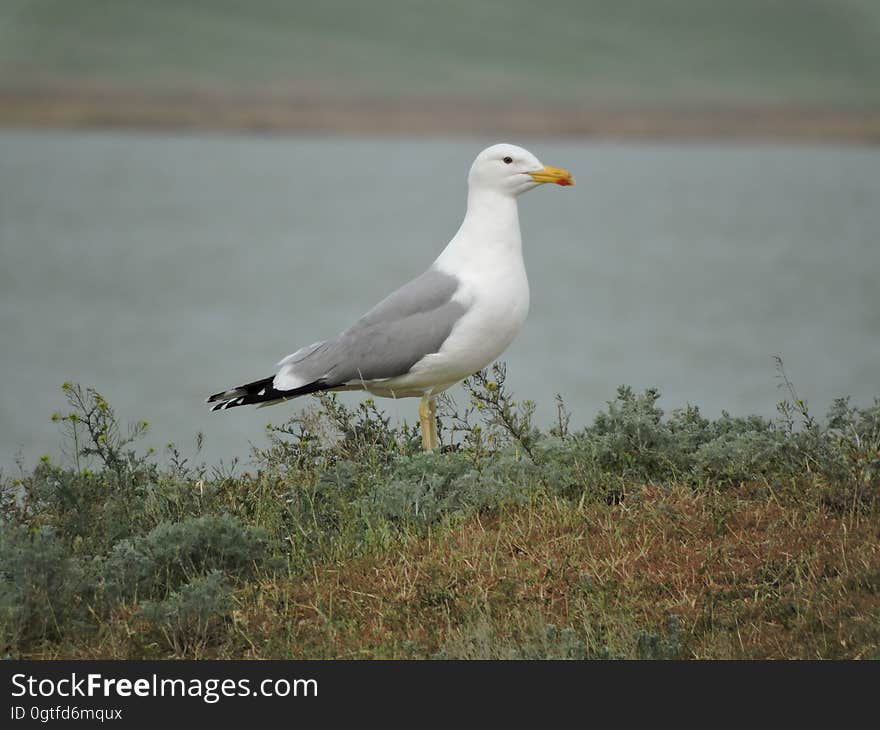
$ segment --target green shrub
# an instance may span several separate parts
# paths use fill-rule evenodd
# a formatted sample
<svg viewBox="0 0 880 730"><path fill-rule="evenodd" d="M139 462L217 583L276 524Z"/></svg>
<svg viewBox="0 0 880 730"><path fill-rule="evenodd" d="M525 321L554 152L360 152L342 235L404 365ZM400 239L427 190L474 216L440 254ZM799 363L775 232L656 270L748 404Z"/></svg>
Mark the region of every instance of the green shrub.
<svg viewBox="0 0 880 730"><path fill-rule="evenodd" d="M653 388L638 396L630 387L620 387L615 401L609 401L607 411L596 416L593 425L584 430L583 437L589 445L594 462L601 470L620 473L625 476L640 479L651 479L667 474L675 464L670 461L672 437L668 425L662 421L663 411L655 405L661 394Z"/></svg>
<svg viewBox="0 0 880 730"><path fill-rule="evenodd" d="M114 546L101 569L101 581L107 596L114 600L162 596L194 577L211 572L222 571L230 575L248 576L267 559L267 545L265 533L262 529L245 526L234 516L220 514L186 519L177 523L162 523L145 536L121 541Z"/></svg>
<svg viewBox="0 0 880 730"><path fill-rule="evenodd" d="M68 623L82 619L84 612L84 583L81 567L50 528L42 528L30 534L22 525L0 524L0 642L5 648L44 639L58 639L64 634Z"/></svg>
<svg viewBox="0 0 880 730"><path fill-rule="evenodd" d="M172 592L165 600L157 602L144 601L141 605L139 615L148 621L165 639L174 652L179 654L204 644L230 613L232 606L232 590L225 575L220 571L215 570L206 575L197 577Z"/></svg>
<svg viewBox="0 0 880 730"><path fill-rule="evenodd" d="M432 658L446 660L581 660L589 658L586 646L572 627L557 628L554 624L548 623L541 617L534 618L525 629L502 633L486 616L481 615L463 628L461 632L445 643Z"/></svg>
<svg viewBox="0 0 880 730"><path fill-rule="evenodd" d="M637 631L636 636L636 658L653 660L664 659L681 659L686 658L682 640L680 621L676 615L669 615L666 619L665 631L655 632Z"/></svg>

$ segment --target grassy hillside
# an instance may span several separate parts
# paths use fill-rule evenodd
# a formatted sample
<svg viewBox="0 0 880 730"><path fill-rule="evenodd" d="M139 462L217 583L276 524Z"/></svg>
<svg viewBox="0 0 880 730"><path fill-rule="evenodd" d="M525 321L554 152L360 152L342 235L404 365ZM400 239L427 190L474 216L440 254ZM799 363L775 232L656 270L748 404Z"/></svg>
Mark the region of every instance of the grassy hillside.
<svg viewBox="0 0 880 730"><path fill-rule="evenodd" d="M779 0L624 2L617 0L558 0L541 4L526 0L455 0L443 3L396 0L373 3L339 0L323 3L258 0L247 4L230 0L156 0L146 3L135 0L5 0L0 6L0 88L104 88L166 92L208 89L223 91L267 91L288 95L346 100L369 99L401 100L471 99L518 103L531 100L615 105L840 106L876 108L880 103L880 4L872 0Z"/></svg>
<svg viewBox="0 0 880 730"><path fill-rule="evenodd" d="M101 395L69 384L64 387L71 409L55 417L68 434L69 461L59 466L46 459L34 470L3 481L0 497L0 651L14 657L579 658L682 658L823 657L880 658L880 401L861 410L840 399L819 424L791 388L776 420L724 416L709 422L692 406L665 416L655 405L659 394L622 388L589 428L572 434L562 402L557 424L545 434L531 426L531 403L515 403L506 391L503 367L470 380L468 404L443 403L443 453L421 454L417 431L407 426L394 429L370 400L351 411L325 396L309 416L268 431L268 446L255 453L252 470L189 464L172 445L164 462L135 448L146 423L122 430Z"/></svg>

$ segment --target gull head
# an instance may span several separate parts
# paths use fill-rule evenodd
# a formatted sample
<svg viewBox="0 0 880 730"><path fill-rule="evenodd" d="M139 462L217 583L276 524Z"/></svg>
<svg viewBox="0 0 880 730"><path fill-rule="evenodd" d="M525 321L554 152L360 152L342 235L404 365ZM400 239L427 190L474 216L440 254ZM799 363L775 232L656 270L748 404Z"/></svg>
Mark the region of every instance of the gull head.
<svg viewBox="0 0 880 730"><path fill-rule="evenodd" d="M545 183L552 183L563 186L572 186L575 182L571 174L565 169L544 165L529 151L514 145L503 143L486 148L478 155L471 167L468 178L468 182L471 189L479 188L491 190L515 196Z"/></svg>

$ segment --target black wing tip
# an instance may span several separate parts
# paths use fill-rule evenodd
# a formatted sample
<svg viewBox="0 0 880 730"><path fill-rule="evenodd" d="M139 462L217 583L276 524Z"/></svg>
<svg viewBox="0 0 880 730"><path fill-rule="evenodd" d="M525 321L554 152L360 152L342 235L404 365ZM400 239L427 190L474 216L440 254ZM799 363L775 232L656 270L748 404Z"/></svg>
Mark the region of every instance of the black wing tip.
<svg viewBox="0 0 880 730"><path fill-rule="evenodd" d="M242 405L245 405L245 397L237 397L218 403L211 408L212 412Z"/></svg>
<svg viewBox="0 0 880 730"><path fill-rule="evenodd" d="M258 404L270 401L280 401L328 389L334 387L321 380L315 381L304 386L290 390L278 390L273 385L274 375L260 380L213 394L206 399L206 403L214 403L210 410L213 412L246 405Z"/></svg>

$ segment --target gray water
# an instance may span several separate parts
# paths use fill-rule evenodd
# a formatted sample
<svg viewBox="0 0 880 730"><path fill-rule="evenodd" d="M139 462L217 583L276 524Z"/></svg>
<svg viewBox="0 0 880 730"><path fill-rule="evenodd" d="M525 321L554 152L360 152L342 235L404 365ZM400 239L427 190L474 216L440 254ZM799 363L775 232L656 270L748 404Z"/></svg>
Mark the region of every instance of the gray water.
<svg viewBox="0 0 880 730"><path fill-rule="evenodd" d="M147 419L152 428L143 446L175 442L192 453L195 433L204 431L207 462L248 456L250 442L262 446L267 421L280 422L309 399L271 409L209 413L201 401L211 391L271 373L275 362L299 346L337 333L393 288L427 267L455 231L463 212L466 171L475 153L493 140L288 138L0 131L0 464L8 473L17 453L28 466L42 453L59 454L60 434L49 416L66 405L59 385L68 380L99 388L124 421ZM880 390L880 148L831 146L620 144L537 140L526 143L544 162L572 169L579 183L573 188L543 187L521 199L521 218L533 306L524 330L505 355L515 395L537 401L539 422L551 422L554 394L562 393L577 425L588 424L619 384L661 388L666 409L696 403L706 414L773 414L781 396L772 357L779 353L799 391L820 414L838 394L867 404ZM416 420L417 401L382 401L394 419Z"/></svg>

